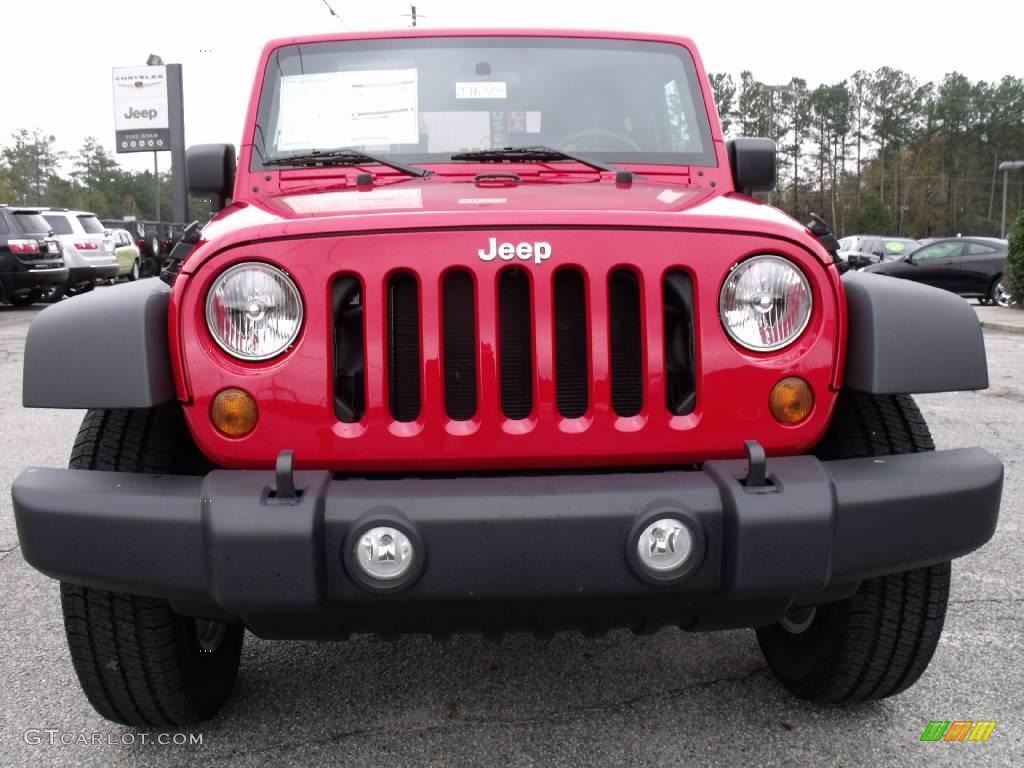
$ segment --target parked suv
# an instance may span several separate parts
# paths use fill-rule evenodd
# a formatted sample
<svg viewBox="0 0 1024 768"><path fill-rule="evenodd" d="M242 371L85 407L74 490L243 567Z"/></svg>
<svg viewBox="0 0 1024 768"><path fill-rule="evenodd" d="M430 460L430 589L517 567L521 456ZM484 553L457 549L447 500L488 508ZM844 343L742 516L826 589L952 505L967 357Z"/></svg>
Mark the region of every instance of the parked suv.
<svg viewBox="0 0 1024 768"><path fill-rule="evenodd" d="M907 238L854 235L842 238L839 242L840 247L839 254L840 258L847 262L851 268L857 269L884 262L900 260L921 245L919 241Z"/></svg>
<svg viewBox="0 0 1024 768"><path fill-rule="evenodd" d="M43 208L38 210L62 243L65 261L70 270L66 284L54 288L46 297L48 301L56 301L64 295L73 295L92 290L96 283L116 279L118 272L118 266L114 251L114 239L93 213L57 208Z"/></svg>
<svg viewBox="0 0 1024 768"><path fill-rule="evenodd" d="M113 230L124 229L130 233L141 254L141 276L157 275L167 263L174 246L181 238L186 224L125 218L127 219L110 219L102 220L103 225Z"/></svg>
<svg viewBox="0 0 1024 768"><path fill-rule="evenodd" d="M230 144L193 146L186 157L190 190L220 211L205 228L190 227L161 280L145 280L49 307L30 326L24 357L25 406L87 409L68 469L29 468L13 481L14 510L23 558L60 583L73 668L90 701L105 718L149 729L209 718L224 703L238 672L245 629L268 639L342 639L353 633L531 632L754 628L770 669L796 696L835 705L897 695L921 677L939 641L950 587L950 561L983 545L996 529L1003 475L1001 461L978 447L937 451L912 393L984 389L988 385L984 343L974 311L957 296L925 286L842 269L835 239L817 217L808 228L752 196L775 186L775 143L763 138L724 139L702 63L689 39L627 33L415 30L280 40L264 49L236 164Z"/></svg>
<svg viewBox="0 0 1024 768"><path fill-rule="evenodd" d="M64 285L68 277L68 270L64 263L60 241L49 230L49 226L36 211L0 204L0 301L16 306L27 306L39 300L54 286Z"/></svg>

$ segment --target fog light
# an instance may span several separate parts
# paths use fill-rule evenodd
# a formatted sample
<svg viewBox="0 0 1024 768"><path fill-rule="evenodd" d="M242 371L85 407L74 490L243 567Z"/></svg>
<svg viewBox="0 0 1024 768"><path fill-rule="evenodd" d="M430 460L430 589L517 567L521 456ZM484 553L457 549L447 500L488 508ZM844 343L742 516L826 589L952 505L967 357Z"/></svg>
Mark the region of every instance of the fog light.
<svg viewBox="0 0 1024 768"><path fill-rule="evenodd" d="M685 523L673 518L660 518L649 524L640 534L637 541L637 552L641 565L656 575L668 575L682 567L687 561L694 548L694 539L689 527Z"/></svg>
<svg viewBox="0 0 1024 768"><path fill-rule="evenodd" d="M217 394L211 405L210 414L212 423L218 431L229 437L238 438L249 434L255 428L258 418L258 410L254 399L247 393L238 389L226 389Z"/></svg>
<svg viewBox="0 0 1024 768"><path fill-rule="evenodd" d="M380 526L368 529L358 538L353 551L354 560L360 569L370 578L378 581L389 582L399 579L407 573L415 562L416 553L410 538L403 532L395 527Z"/></svg>
<svg viewBox="0 0 1024 768"><path fill-rule="evenodd" d="M787 377L778 382L771 391L769 403L771 413L776 420L784 424L795 424L804 420L810 413L813 407L814 399L810 385L803 379L796 377Z"/></svg>

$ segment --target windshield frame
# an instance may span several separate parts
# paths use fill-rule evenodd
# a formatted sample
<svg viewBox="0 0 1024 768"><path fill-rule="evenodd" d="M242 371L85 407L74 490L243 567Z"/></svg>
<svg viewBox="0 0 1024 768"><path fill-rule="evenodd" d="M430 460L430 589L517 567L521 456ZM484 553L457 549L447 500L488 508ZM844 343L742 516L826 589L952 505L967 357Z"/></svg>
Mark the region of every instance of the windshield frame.
<svg viewBox="0 0 1024 768"><path fill-rule="evenodd" d="M683 77L691 97L694 121L693 129L701 146L701 152L656 152L578 150L574 152L607 164L639 166L718 168L720 164L711 108L702 79L703 72L698 58L681 40L547 34L538 33L520 34L504 32L482 35L463 35L456 32L448 32L434 36L370 37L332 39L290 40L265 52L265 65L257 82L252 114L252 122L247 128L246 141L252 148L248 171L255 172L291 170L273 161L288 153L278 153L270 156L267 163L266 137L276 105L281 74L281 56L287 54L301 57L302 51L314 46L327 46L349 51L361 48L376 51L399 47L407 50L435 48L447 44L453 46L523 48L551 47L641 51L645 49L675 55L680 61ZM451 152L432 153L420 152L395 152L374 148L370 152L400 163L422 166L452 164ZM573 163L568 160L551 160L544 163Z"/></svg>

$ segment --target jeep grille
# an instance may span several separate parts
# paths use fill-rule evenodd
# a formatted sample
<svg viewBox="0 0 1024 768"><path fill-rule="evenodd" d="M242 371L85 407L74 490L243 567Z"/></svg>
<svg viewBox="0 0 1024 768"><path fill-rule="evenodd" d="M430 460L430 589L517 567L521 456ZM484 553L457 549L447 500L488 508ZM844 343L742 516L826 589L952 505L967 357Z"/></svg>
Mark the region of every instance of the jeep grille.
<svg viewBox="0 0 1024 768"><path fill-rule="evenodd" d="M550 411L567 420L583 417L601 391L593 386L589 351L594 338L593 285L582 270L572 267L560 269L552 276L512 266L501 273L496 282L497 368L481 369L479 292L472 273L461 269L447 271L440 283L440 295L423 295L424 287L415 274L403 270L388 277L385 327L380 335L387 343L386 389L391 417L397 422L416 422L422 411L422 373L423 303L435 303L441 356L445 413L452 421L469 421L477 415L480 387L497 387L503 416L510 420L520 420ZM645 391L644 312L640 275L625 267L609 272L601 303L608 308L601 334L608 340L611 391L603 389L615 415L631 418L643 411ZM363 292L359 277L347 274L334 283L335 411L339 421L353 423L364 419L366 385ZM667 409L676 416L693 412L695 405L695 368L692 285L688 274L677 270L666 273L662 285ZM550 280L545 287L553 312L550 341L539 338L534 312L537 280ZM539 384L534 361L540 344L551 350L554 360L554 402L537 402L548 389Z"/></svg>

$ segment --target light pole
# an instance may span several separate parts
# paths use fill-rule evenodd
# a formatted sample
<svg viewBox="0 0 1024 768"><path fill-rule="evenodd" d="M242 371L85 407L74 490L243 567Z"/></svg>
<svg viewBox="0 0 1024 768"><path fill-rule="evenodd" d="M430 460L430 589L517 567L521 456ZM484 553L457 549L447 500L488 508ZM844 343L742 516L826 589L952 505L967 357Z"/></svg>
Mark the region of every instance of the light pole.
<svg viewBox="0 0 1024 768"><path fill-rule="evenodd" d="M1004 161L998 166L998 170L1003 171L1004 177L1003 181L1002 210L1000 236L1001 240L1006 238L1007 195L1008 185L1008 173L1012 170L1019 170L1024 169L1024 161L1019 160L1017 161Z"/></svg>
<svg viewBox="0 0 1024 768"><path fill-rule="evenodd" d="M155 215L156 222L160 223L162 219L161 212L161 206L160 183L158 165L158 151L153 151L154 179ZM150 54L146 62L147 66L163 66L165 61L158 55Z"/></svg>

